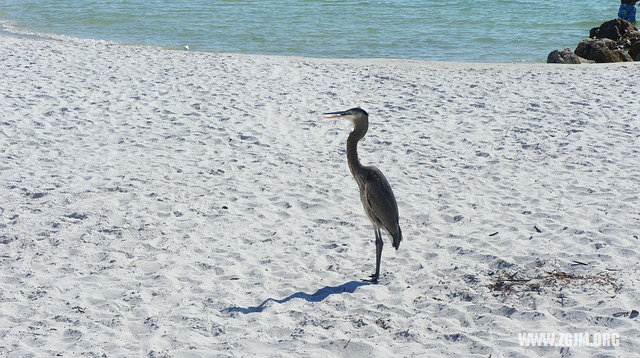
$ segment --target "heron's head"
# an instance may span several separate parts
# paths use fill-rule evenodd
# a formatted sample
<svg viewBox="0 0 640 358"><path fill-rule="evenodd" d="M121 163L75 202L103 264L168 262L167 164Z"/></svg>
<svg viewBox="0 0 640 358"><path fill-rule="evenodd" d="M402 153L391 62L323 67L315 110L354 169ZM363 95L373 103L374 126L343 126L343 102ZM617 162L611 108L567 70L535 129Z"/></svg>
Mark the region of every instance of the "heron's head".
<svg viewBox="0 0 640 358"><path fill-rule="evenodd" d="M330 118L345 119L351 121L355 125L361 125L368 124L368 113L362 109L358 107L352 108L345 111L334 112L324 113L326 118Z"/></svg>

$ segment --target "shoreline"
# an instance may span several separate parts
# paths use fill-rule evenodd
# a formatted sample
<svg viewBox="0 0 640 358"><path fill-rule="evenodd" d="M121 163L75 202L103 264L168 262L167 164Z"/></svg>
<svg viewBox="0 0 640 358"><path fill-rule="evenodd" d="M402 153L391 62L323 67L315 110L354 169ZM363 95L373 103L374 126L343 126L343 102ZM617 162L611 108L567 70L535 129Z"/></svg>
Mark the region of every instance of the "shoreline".
<svg viewBox="0 0 640 358"><path fill-rule="evenodd" d="M44 33L21 28L17 28L0 22L0 36L11 36L16 37L60 41L83 42L93 42L97 44L105 44L113 46L137 47L179 52L186 52L198 54L204 54L234 56L251 58L256 57L308 60L321 62L326 61L330 62L335 61L347 63L368 65L384 64L388 65L393 64L417 66L429 66L436 65L454 67L514 67L557 66L560 64L551 64L544 62L469 62L441 61L417 59L391 58L345 58L315 57L284 55L256 54L238 53L216 52L192 50L185 50L171 46L149 45L141 44L125 43L109 40L76 37L50 33ZM634 65L636 62L619 62L617 63L604 63L580 64L590 66L604 66L608 65L619 66ZM564 64L560 66L575 66L571 64Z"/></svg>
<svg viewBox="0 0 640 358"><path fill-rule="evenodd" d="M170 51L212 54L242 56L262 56L266 57L317 60L326 60L363 61L373 63L378 63L387 61L392 62L423 63L449 64L456 65L516 65L546 65L547 63L543 61L535 62L468 62L446 61L384 57L379 58L373 57L367 58L363 57L353 58L315 57L288 55L260 54L221 52L190 50L184 50L176 46L149 45L143 44L128 43L111 40L86 38L50 33L45 33L14 26L6 22L0 22L0 36L4 35L9 36L23 36L63 41L91 41L113 45L155 48Z"/></svg>

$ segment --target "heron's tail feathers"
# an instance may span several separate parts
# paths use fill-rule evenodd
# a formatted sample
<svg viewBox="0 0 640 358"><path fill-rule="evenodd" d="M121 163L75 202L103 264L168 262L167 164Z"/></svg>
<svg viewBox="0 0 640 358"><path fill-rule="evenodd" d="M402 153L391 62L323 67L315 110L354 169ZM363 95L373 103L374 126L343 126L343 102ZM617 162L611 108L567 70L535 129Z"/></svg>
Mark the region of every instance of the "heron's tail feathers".
<svg viewBox="0 0 640 358"><path fill-rule="evenodd" d="M392 245L397 251L402 240L402 232L399 226L398 225L398 230L396 233L392 234L393 241Z"/></svg>

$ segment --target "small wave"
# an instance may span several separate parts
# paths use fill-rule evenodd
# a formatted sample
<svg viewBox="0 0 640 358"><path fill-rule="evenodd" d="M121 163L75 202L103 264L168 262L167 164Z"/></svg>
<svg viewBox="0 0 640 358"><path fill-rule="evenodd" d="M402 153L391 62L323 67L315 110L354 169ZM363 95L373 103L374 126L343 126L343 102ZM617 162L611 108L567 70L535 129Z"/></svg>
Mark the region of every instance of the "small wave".
<svg viewBox="0 0 640 358"><path fill-rule="evenodd" d="M484 43L494 43L500 41L496 38L490 37L478 37L474 39L475 42Z"/></svg>

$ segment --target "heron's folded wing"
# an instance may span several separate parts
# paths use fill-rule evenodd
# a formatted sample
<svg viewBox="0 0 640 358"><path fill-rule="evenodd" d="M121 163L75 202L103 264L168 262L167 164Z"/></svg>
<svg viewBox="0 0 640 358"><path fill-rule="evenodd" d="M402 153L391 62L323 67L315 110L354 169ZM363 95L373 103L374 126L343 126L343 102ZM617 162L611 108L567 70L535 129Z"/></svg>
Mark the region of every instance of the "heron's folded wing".
<svg viewBox="0 0 640 358"><path fill-rule="evenodd" d="M369 207L372 212L390 233L394 233L398 231L398 210L396 200L390 185L380 171L375 170L365 184L365 198Z"/></svg>

